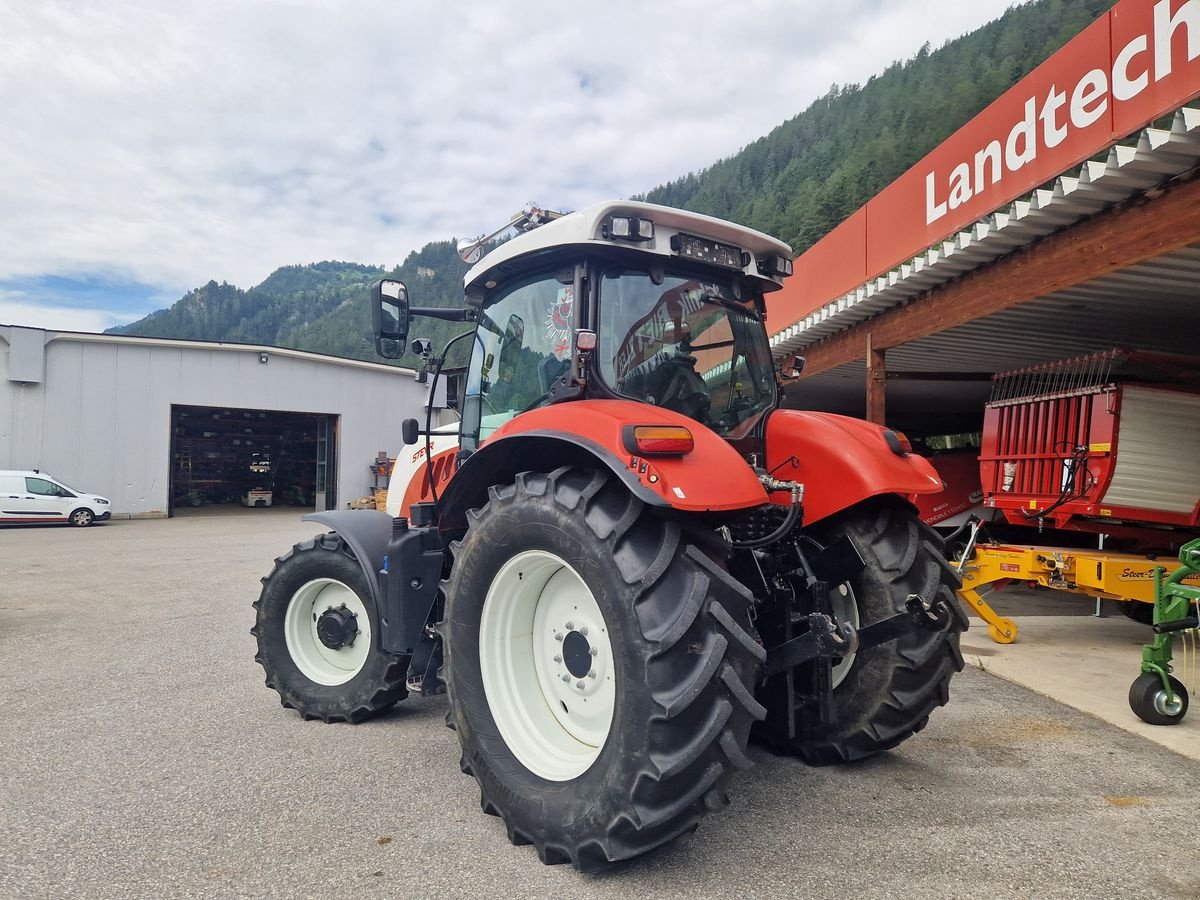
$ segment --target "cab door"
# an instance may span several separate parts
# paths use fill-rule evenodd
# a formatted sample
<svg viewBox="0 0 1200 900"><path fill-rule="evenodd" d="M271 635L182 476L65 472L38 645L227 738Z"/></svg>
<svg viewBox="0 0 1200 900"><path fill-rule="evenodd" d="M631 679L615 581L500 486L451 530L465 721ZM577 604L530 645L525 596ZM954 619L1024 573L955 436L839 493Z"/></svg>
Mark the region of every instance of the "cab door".
<svg viewBox="0 0 1200 900"><path fill-rule="evenodd" d="M72 508L72 502L77 498L73 493L48 479L25 476L24 481L25 490L20 492L16 501L24 511L19 514L40 520L66 519Z"/></svg>

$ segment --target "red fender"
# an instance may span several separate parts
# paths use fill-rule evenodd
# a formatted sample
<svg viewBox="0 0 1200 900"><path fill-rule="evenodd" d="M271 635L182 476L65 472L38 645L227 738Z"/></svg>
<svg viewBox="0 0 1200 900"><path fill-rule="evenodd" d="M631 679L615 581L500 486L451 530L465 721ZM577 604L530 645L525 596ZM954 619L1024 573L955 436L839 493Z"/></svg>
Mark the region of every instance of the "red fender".
<svg viewBox="0 0 1200 900"><path fill-rule="evenodd" d="M520 415L506 423L489 438L487 444L526 434L553 435L557 433L583 439L620 462L644 489L661 498L662 504L685 512L709 512L745 509L767 503L768 497L753 470L734 448L708 428L687 417L666 409L626 400L583 400L540 408ZM694 450L681 456L657 456L642 458L624 448L622 430L627 425L679 425L688 428L694 438Z"/></svg>
<svg viewBox="0 0 1200 900"><path fill-rule="evenodd" d="M899 455L892 451L884 438L885 428L859 419L834 414L794 410L776 410L768 419L766 434L767 469L777 478L805 483L804 520L806 524L820 520L870 497L885 494L915 495L940 492L943 488L942 481L928 461L912 453ZM774 502L788 503L787 494L772 495ZM793 456L799 463L795 468L788 462Z"/></svg>

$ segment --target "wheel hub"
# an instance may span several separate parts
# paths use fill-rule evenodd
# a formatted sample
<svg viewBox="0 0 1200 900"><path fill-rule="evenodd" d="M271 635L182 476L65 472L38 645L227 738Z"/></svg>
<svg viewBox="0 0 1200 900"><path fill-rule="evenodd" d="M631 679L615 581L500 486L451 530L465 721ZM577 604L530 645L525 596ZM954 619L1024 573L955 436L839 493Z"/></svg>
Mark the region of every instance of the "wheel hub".
<svg viewBox="0 0 1200 900"><path fill-rule="evenodd" d="M1178 694L1174 694L1172 700L1168 701L1167 693L1165 690L1161 690L1155 694L1154 701L1155 708L1160 715L1175 717L1180 715L1183 709L1183 703Z"/></svg>
<svg viewBox="0 0 1200 900"><path fill-rule="evenodd" d="M338 650L352 645L359 632L357 616L343 604L336 608L328 607L317 619L316 627L317 637L324 646L332 650Z"/></svg>
<svg viewBox="0 0 1200 900"><path fill-rule="evenodd" d="M562 650L563 663L569 674L578 679L584 678L592 668L592 661L591 646L584 634L577 630L573 630L564 636Z"/></svg>

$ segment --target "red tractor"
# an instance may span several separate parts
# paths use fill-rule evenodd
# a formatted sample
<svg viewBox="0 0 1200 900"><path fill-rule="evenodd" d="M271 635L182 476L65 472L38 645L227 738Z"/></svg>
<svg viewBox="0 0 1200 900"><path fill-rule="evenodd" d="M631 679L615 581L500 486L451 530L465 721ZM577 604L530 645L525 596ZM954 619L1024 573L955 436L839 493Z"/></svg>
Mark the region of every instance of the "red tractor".
<svg viewBox="0 0 1200 900"><path fill-rule="evenodd" d="M818 764L854 761L894 747L923 728L963 663L957 643L966 626L937 534L919 521L912 498L942 489L941 480L898 433L851 418L785 409L764 323L765 299L791 272L791 248L761 233L698 214L640 203L613 201L554 219L495 247L467 273L462 309L410 309L405 285L384 280L375 289L376 344L385 357L403 354L411 316L473 323L461 336L473 346L453 431L405 420L413 481L403 483L403 460L392 475L389 512L347 511L308 515L333 530L279 558L256 603L258 658L284 705L311 719L357 722L388 708L412 691L449 693L448 724L458 732L462 770L478 780L483 811L502 817L513 844L534 844L542 861L593 869L641 854L693 829L705 813L723 806L733 772L751 765L745 749L753 731L772 749ZM421 340L413 342L438 381L442 360Z"/></svg>

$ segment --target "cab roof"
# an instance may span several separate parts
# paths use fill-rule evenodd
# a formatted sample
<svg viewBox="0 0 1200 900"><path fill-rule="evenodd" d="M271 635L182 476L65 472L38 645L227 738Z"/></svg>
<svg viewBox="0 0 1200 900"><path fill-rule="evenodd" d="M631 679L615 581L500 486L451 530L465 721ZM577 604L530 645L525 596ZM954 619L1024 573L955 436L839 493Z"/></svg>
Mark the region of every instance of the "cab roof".
<svg viewBox="0 0 1200 900"><path fill-rule="evenodd" d="M680 232L735 246L750 253L749 263L742 268L743 274L752 279L765 291L777 290L783 285L781 276L761 274L756 262L760 258L779 255L791 261L793 252L786 243L755 230L713 217L674 208L634 201L608 201L589 206L514 237L490 252L468 271L464 280L466 289L490 287L498 268L519 258L570 246L592 246L630 250L666 260L681 258L671 247L671 237ZM603 228L614 216L647 219L654 223L654 236L649 240L631 241L606 237Z"/></svg>

